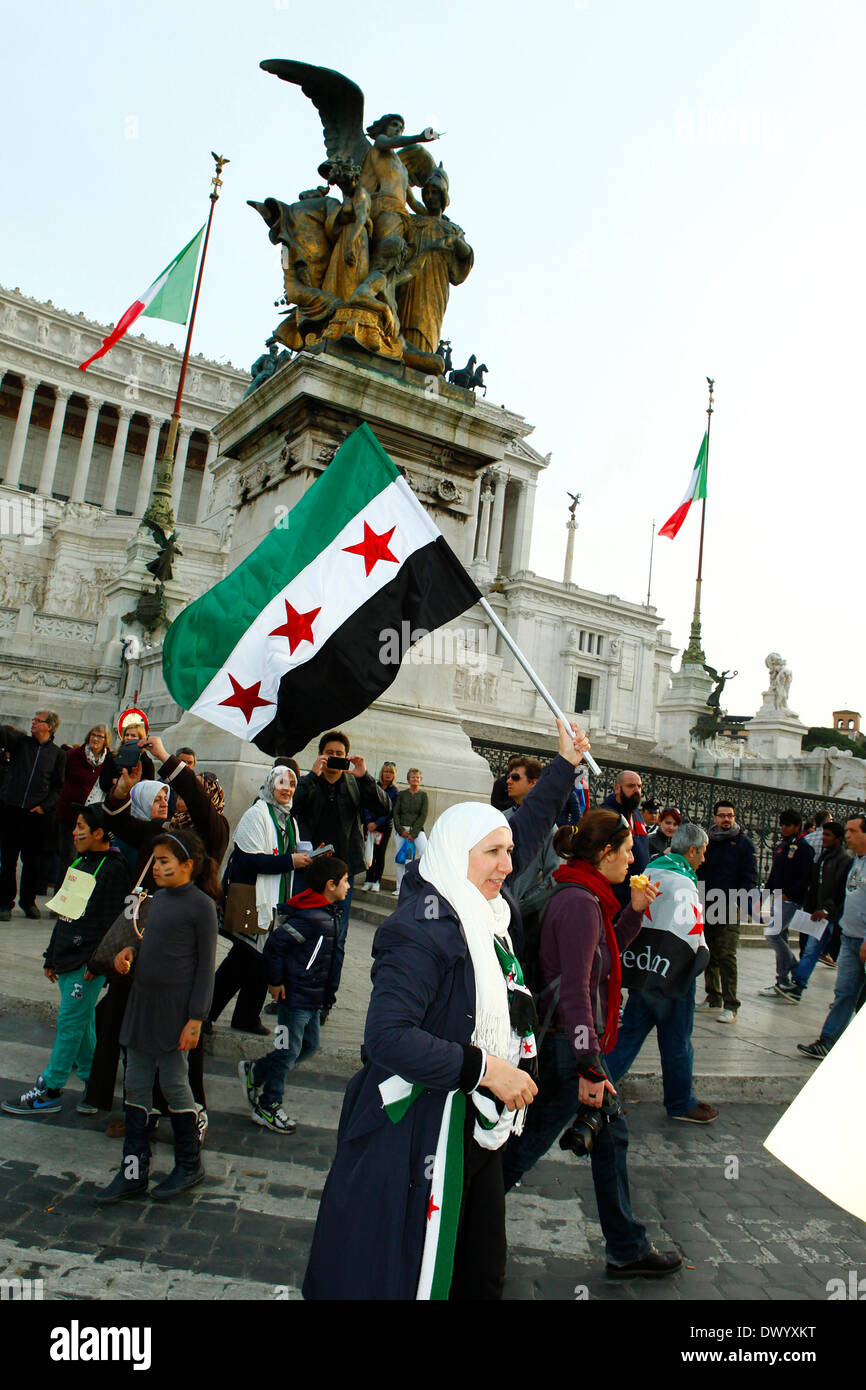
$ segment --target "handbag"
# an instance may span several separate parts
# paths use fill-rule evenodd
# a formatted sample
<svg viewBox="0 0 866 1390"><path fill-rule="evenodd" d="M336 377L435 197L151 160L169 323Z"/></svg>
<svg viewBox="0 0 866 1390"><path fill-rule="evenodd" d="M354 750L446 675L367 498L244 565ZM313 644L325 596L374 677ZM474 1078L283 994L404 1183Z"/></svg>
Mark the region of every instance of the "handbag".
<svg viewBox="0 0 866 1390"><path fill-rule="evenodd" d="M241 936L254 939L260 935L267 934L269 926L263 927L259 924L255 884L236 883L230 883L226 892L221 930L224 935Z"/></svg>
<svg viewBox="0 0 866 1390"><path fill-rule="evenodd" d="M395 862L402 865L414 861L416 850L415 841L406 838L395 856Z"/></svg>
<svg viewBox="0 0 866 1390"><path fill-rule="evenodd" d="M127 904L109 928L90 958L87 968L92 975L110 975L118 973L114 970L114 959L119 952L129 947L138 951L143 935L152 895L138 890L150 867L153 856L151 855L129 897Z"/></svg>
<svg viewBox="0 0 866 1390"><path fill-rule="evenodd" d="M381 840L381 835L377 836L375 832L368 832L365 839L364 852L364 858L365 866L369 869L372 865L375 850L377 843Z"/></svg>

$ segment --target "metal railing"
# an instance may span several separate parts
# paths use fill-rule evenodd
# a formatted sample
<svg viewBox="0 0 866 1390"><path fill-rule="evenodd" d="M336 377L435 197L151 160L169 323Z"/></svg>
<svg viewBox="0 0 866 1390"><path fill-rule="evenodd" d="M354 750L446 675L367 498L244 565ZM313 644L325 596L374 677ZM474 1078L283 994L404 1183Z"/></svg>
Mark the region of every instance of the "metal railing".
<svg viewBox="0 0 866 1390"><path fill-rule="evenodd" d="M686 771L680 772L644 766L629 762L628 767L641 775L643 801L654 800L659 807L676 806L685 821L708 827L713 822L713 806L720 799L730 800L736 808L738 823L754 844L758 863L759 880L762 884L769 874L774 851L780 840L778 814L783 809L792 808L798 811L804 821L822 807L830 812L831 818L843 824L853 816L864 813L864 807L857 801L706 776ZM534 757L546 765L555 754L551 749L503 743L472 737L473 750L486 759L495 779L503 775L509 758L516 754ZM589 773L590 800L596 807L613 791L616 774L624 767L623 763L596 758L603 775L599 778Z"/></svg>

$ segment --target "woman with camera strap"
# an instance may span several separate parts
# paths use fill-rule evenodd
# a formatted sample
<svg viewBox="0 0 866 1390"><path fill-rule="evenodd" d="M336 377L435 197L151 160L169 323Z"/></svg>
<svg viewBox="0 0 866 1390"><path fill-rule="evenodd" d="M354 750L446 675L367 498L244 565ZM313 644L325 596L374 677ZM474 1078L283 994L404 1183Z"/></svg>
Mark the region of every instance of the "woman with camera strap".
<svg viewBox="0 0 866 1390"><path fill-rule="evenodd" d="M631 903L621 910L612 886L623 882L632 859L632 835L627 819L613 811L602 809L586 812L578 827L563 826L554 837L554 848L566 861L553 875L558 887L543 918L538 962L545 987L538 1004L541 1018L552 1012L552 1025L544 1036L539 1061L539 1099L529 1112L524 1133L510 1139L503 1161L506 1188L512 1187L543 1155L569 1122L573 1122L560 1144L579 1154L589 1153L599 1217L606 1244L607 1273L610 1277L663 1276L675 1272L683 1263L679 1254L657 1252L631 1211L627 1167L628 1128L603 1057L616 1043L621 997L620 952L636 937L659 890L642 875L631 881Z"/></svg>

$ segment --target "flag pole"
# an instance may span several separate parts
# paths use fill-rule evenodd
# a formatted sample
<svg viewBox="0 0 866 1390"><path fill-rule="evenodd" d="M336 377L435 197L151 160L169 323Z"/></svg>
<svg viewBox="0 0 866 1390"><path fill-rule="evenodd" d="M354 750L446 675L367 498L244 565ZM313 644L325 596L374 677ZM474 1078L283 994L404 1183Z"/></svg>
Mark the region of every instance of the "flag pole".
<svg viewBox="0 0 866 1390"><path fill-rule="evenodd" d="M563 722L567 728L571 728L571 722L555 702L486 599L482 596L478 602L499 633L536 689L557 719ZM583 757L592 772L597 776L601 776L601 769L589 753L585 751Z"/></svg>
<svg viewBox="0 0 866 1390"><path fill-rule="evenodd" d="M688 646L683 654L682 662L702 665L705 661L705 654L701 645L701 623L700 618L702 575L702 566L705 524L706 496L702 500L702 508L699 547L698 568L696 584L694 609ZM706 479L708 482L709 451L711 418L713 411L713 401L714 379L707 377L709 391L706 458L705 463Z"/></svg>
<svg viewBox="0 0 866 1390"><path fill-rule="evenodd" d="M156 482L152 499L142 519L142 524L152 529L157 526L167 538L174 532L175 524L171 500L173 491L175 450L180 418L180 412L195 320L214 209L222 182L220 175L224 166L229 160L212 152L216 168L209 197L211 203L199 267L174 407L164 451L158 465Z"/></svg>
<svg viewBox="0 0 866 1390"><path fill-rule="evenodd" d="M648 587L646 605L648 609L650 606L652 570L653 563L655 524L654 518L651 524L651 548L649 562Z"/></svg>

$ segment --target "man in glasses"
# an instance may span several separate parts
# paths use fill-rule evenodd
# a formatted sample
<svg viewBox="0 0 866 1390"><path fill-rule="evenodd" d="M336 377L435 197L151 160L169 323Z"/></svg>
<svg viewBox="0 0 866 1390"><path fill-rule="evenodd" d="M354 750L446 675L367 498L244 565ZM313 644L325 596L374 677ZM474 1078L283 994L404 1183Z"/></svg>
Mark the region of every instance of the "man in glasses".
<svg viewBox="0 0 866 1390"><path fill-rule="evenodd" d="M10 753L9 769L2 786L0 813L0 921L10 921L16 894L17 863L20 856L22 864L19 898L20 906L28 918L38 919L42 915L35 902L40 857L52 828L52 814L63 786L66 767L66 753L54 744L54 733L59 724L59 717L51 711L41 710L34 714L29 735L9 725L0 725L0 742Z"/></svg>

